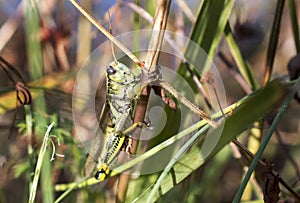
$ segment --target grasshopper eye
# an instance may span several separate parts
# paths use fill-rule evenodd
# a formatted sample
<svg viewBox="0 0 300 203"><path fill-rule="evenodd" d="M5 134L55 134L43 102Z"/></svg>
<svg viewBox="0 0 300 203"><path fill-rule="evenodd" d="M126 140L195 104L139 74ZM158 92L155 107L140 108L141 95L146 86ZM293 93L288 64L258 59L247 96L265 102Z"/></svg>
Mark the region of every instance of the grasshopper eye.
<svg viewBox="0 0 300 203"><path fill-rule="evenodd" d="M112 66L108 66L106 70L106 71L108 75L112 75L116 73L116 69Z"/></svg>

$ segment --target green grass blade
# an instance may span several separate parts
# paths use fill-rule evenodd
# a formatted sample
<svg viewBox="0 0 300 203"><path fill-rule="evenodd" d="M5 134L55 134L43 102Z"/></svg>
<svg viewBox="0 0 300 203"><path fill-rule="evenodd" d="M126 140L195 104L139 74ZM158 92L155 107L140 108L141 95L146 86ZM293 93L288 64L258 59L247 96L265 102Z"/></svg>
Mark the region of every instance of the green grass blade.
<svg viewBox="0 0 300 203"><path fill-rule="evenodd" d="M300 78L299 78L293 88L291 92L281 107L270 127L263 139L259 148L254 158L251 163L242 183L239 188L234 198L233 202L237 202L236 203L240 202L241 197L247 184L250 179L251 175L255 169L257 165L260 158L261 158L262 154L267 146L278 124L289 104L292 100L295 94L298 90L300 85Z"/></svg>
<svg viewBox="0 0 300 203"><path fill-rule="evenodd" d="M40 173L42 169L43 165L44 158L48 158L46 157L45 157L48 141L50 134L50 132L54 125L53 121L47 128L47 130L45 134L41 148L39 154L36 166L33 180L32 185L30 189L29 203L34 203L35 198L37 190L39 178L40 178ZM49 158L48 160L50 160Z"/></svg>

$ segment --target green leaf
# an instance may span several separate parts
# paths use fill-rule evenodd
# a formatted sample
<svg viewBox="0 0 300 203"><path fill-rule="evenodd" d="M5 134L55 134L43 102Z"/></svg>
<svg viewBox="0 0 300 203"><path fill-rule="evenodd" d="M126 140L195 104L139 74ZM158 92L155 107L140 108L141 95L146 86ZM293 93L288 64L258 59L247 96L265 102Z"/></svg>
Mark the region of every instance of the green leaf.
<svg viewBox="0 0 300 203"><path fill-rule="evenodd" d="M212 131L203 139L198 143L199 144L182 157L179 162L176 163L168 174L161 183L159 191L155 196L153 201L157 200L162 195L166 193L192 173L210 158L216 154L225 146L237 136L249 127L256 120L272 110L278 103L282 101L285 96L288 92L286 86L278 80L270 82L265 88L254 93L233 111L232 115L225 119L222 125ZM148 198L149 192L155 184L153 183L143 190L145 191L137 197L134 202L144 202ZM214 144L208 141L217 141ZM212 146L214 148L208 148Z"/></svg>
<svg viewBox="0 0 300 203"><path fill-rule="evenodd" d="M211 0L209 1L204 1L204 2L198 16L190 38L190 39L198 44L207 54L209 59L212 60L216 52L217 47L220 41L226 24L229 18L232 9L234 4L234 0L225 0L221 1L217 0ZM207 71L210 65L210 61L204 58L198 57L202 55L192 47L194 46L190 43L187 47L185 54L185 57L194 64L196 64L203 71ZM182 66L181 71L187 72Z"/></svg>

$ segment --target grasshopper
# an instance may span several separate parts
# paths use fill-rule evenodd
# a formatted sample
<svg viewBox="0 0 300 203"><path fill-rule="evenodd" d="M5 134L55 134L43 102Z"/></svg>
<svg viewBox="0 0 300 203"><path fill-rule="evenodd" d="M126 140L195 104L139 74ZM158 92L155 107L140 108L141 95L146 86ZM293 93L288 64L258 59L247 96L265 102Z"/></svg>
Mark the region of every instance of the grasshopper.
<svg viewBox="0 0 300 203"><path fill-rule="evenodd" d="M140 78L140 72L134 73L136 72L129 70L131 69L116 60L109 64L106 70L106 99L100 118L99 126L104 134L104 139L98 138L93 142L92 151L94 157L99 153L98 166L97 165L98 170L96 173L95 178L99 180L103 180L109 172L109 169L113 164L117 158L121 148L126 147L126 151L128 151L131 141L131 137L127 136L127 132L139 125L140 124L134 124L124 131L125 127L129 125L130 118L133 114L134 105L139 95L141 79ZM99 140L101 143L101 151L96 153L99 148ZM87 164L86 167L90 167Z"/></svg>
<svg viewBox="0 0 300 203"><path fill-rule="evenodd" d="M104 155L103 163L101 165L95 176L96 179L103 180L109 171L109 166L113 164L119 153L122 147L125 146L127 152L129 146L130 148L131 139L126 135L122 131L126 125L129 119L132 115L135 102L137 100L139 93L141 80L140 79L140 74L136 75L125 65L116 60L107 67L106 73L107 85L106 98L106 102L103 110L103 114L107 112L107 108L109 109L108 116L109 121L106 126L105 135L108 138L106 143L104 144L103 149L101 154ZM99 158L101 159L101 155Z"/></svg>

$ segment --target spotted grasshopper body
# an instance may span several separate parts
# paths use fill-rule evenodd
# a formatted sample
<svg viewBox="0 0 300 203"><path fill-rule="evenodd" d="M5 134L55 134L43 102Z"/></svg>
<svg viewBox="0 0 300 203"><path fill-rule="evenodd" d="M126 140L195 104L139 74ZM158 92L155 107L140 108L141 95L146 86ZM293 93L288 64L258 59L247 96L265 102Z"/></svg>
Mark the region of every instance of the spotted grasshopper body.
<svg viewBox="0 0 300 203"><path fill-rule="evenodd" d="M104 134L104 139L102 140L102 144L97 166L98 170L96 173L95 178L103 181L109 172L111 167L119 155L121 148L129 146L125 146L132 142L130 137L122 133L131 123L130 122L133 115L133 110L140 91L140 73L135 73L129 68L123 64L117 61L113 61L106 69L106 100L101 114L100 127Z"/></svg>

